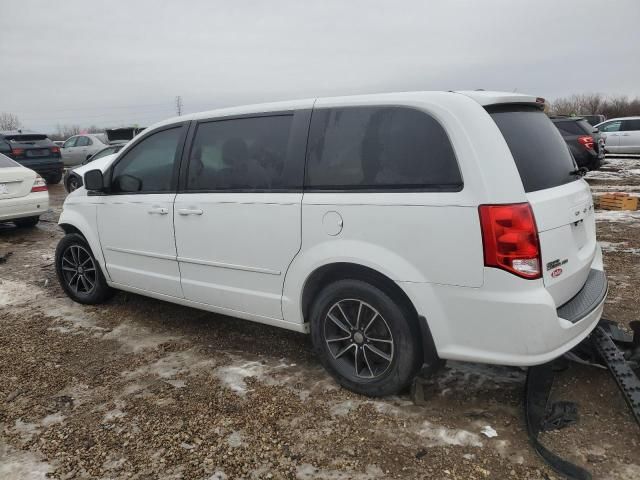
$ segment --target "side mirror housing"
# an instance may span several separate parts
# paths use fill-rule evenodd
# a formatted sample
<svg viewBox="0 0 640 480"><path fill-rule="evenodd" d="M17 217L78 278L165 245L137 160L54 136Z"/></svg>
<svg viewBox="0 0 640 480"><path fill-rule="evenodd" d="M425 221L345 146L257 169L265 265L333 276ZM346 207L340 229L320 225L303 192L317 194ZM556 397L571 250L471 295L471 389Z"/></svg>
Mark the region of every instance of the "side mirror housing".
<svg viewBox="0 0 640 480"><path fill-rule="evenodd" d="M102 171L98 169L90 170L84 174L84 185L87 191L94 191L101 192L105 191L104 179Z"/></svg>

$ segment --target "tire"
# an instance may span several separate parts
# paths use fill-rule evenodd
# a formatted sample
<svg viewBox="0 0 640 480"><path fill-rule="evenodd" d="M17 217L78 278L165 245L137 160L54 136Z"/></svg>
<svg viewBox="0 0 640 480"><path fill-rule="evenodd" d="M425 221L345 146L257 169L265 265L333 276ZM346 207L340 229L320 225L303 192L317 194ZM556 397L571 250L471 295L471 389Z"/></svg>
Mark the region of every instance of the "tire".
<svg viewBox="0 0 640 480"><path fill-rule="evenodd" d="M59 174L52 174L48 176L45 178L45 182L49 185L58 184L62 179L62 173L57 173Z"/></svg>
<svg viewBox="0 0 640 480"><path fill-rule="evenodd" d="M17 227L22 228L29 228L33 227L37 225L39 221L39 216L33 216L31 217L27 217L16 219L13 222Z"/></svg>
<svg viewBox="0 0 640 480"><path fill-rule="evenodd" d="M311 331L314 350L324 368L344 387L357 393L373 397L396 394L406 388L416 375L421 364L422 350L418 340L420 336L417 321L410 312L381 289L361 280L345 279L328 285L318 295L311 310ZM360 310L360 322L356 321ZM345 316L349 322L348 326L345 321Z"/></svg>
<svg viewBox="0 0 640 480"><path fill-rule="evenodd" d="M113 295L113 290L107 284L101 269L84 237L76 233L72 233L64 236L57 245L55 256L56 273L61 286L67 295L76 302L84 304L98 304L103 302Z"/></svg>
<svg viewBox="0 0 640 480"><path fill-rule="evenodd" d="M80 187L79 183L78 178L73 175L70 175L67 181L67 191L70 193Z"/></svg>

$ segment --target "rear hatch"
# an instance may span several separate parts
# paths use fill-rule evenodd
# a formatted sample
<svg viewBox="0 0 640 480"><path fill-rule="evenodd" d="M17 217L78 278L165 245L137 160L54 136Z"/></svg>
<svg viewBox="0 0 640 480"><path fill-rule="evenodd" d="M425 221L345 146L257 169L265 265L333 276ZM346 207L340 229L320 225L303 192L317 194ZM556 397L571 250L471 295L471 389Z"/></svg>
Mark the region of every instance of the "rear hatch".
<svg viewBox="0 0 640 480"><path fill-rule="evenodd" d="M10 146L11 150L8 154L12 158L28 168L31 165L41 164L44 160L60 160L60 148L56 145L44 134L26 133L18 134L4 135L4 139Z"/></svg>
<svg viewBox="0 0 640 480"><path fill-rule="evenodd" d="M0 155L0 202L7 199L23 197L30 194L36 175L34 172L21 166L4 155Z"/></svg>
<svg viewBox="0 0 640 480"><path fill-rule="evenodd" d="M595 214L589 185L575 173L576 166L568 147L560 133L542 110L533 106L507 104L485 107L501 131L510 149L520 175L528 200L532 207L538 231L542 258L542 268L544 285L554 299L557 306L561 306L575 296L584 285L597 250L595 226Z"/></svg>

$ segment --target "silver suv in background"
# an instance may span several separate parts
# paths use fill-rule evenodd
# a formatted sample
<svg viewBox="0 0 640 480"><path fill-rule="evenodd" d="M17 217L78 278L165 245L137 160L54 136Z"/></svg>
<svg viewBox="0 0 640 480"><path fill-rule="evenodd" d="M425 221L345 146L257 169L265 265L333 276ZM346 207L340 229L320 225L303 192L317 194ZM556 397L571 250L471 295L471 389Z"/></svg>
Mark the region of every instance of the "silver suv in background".
<svg viewBox="0 0 640 480"><path fill-rule="evenodd" d="M640 154L640 116L630 117L616 118L608 120L595 126L600 132L605 139L605 150L607 153L630 154Z"/></svg>

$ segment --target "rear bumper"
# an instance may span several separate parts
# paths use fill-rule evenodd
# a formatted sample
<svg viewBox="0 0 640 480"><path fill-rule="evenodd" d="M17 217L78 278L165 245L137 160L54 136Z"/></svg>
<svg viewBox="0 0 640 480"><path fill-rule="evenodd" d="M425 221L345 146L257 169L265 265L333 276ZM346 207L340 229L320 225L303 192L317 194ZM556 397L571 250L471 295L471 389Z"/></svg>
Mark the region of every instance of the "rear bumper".
<svg viewBox="0 0 640 480"><path fill-rule="evenodd" d="M596 326L602 315L606 298L606 278L604 290L599 292L590 282L569 302L558 309L551 296L544 287L542 280L530 281L520 279L500 270L487 268L485 272L485 282L481 288L473 288L403 282L402 286L414 303L419 314L425 317L432 335L439 358L506 365L527 366L542 364L560 356L582 341ZM599 249L592 265L596 278L603 278L601 255ZM560 315L570 316L569 320Z"/></svg>
<svg viewBox="0 0 640 480"><path fill-rule="evenodd" d="M0 221L4 222L20 218L42 215L48 211L49 207L48 192L36 192L24 197L9 199L0 201Z"/></svg>

